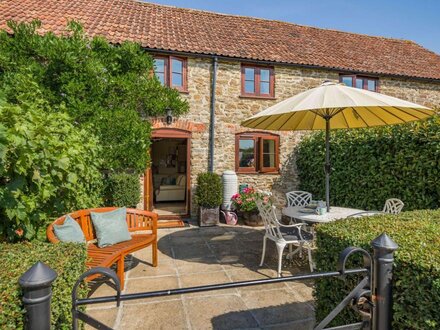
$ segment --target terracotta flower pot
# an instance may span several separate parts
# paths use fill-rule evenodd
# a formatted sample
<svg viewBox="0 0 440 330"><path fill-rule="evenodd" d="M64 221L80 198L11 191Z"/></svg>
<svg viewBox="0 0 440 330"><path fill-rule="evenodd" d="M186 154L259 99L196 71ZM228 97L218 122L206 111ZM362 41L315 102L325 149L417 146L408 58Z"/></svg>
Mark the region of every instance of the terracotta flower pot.
<svg viewBox="0 0 440 330"><path fill-rule="evenodd" d="M242 217L245 225L254 227L263 225L263 222L261 217L258 212L259 211L249 211L245 212L242 212Z"/></svg>

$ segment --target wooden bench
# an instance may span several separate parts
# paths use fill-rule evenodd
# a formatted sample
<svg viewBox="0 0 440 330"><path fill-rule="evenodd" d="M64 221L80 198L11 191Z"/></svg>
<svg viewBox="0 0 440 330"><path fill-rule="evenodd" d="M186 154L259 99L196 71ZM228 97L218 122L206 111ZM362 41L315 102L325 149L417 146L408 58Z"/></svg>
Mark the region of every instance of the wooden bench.
<svg viewBox="0 0 440 330"><path fill-rule="evenodd" d="M86 264L88 268L99 267L109 267L117 262L117 273L121 286L121 291L124 287L124 259L126 255L150 245L152 246L152 256L153 266L157 267L157 219L158 217L156 213L135 209L127 208L127 215L126 219L129 231L133 234L131 240L115 244L111 246L100 248L97 246L97 242L89 242L97 239L90 214L91 211L96 212L107 212L117 209L114 207L104 207L106 208L86 209L77 211L70 214L71 217L78 222L88 243L87 249L88 259ZM56 220L47 227L47 236L50 242L55 243L60 242L55 235L53 224L63 224L66 217L66 214ZM88 277L88 280L92 280L100 275ZM140 231L144 233L135 233Z"/></svg>

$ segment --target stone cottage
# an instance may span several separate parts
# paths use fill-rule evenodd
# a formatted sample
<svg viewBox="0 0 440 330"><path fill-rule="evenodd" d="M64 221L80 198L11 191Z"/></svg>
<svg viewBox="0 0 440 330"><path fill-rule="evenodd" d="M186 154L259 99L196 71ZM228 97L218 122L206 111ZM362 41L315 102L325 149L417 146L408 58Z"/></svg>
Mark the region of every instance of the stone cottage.
<svg viewBox="0 0 440 330"><path fill-rule="evenodd" d="M154 208L165 218L181 217L196 213L190 196L198 173L211 170L219 174L226 170L236 170L240 182L274 192L279 204L283 203L284 193L298 187L293 150L304 132L268 132L248 130L240 126L240 121L284 99L329 80L342 82L347 85L379 92L431 107L440 107L440 56L411 41L348 33L250 17L230 15L160 5L130 0L24 0L20 1L4 0L0 2L0 24L4 27L6 20L28 21L39 18L45 30L61 32L69 20L81 21L89 35L102 35L115 44L128 40L140 43L156 60L155 73L162 83L179 90L190 105L190 112L183 117L174 119L171 108L167 118L151 118L154 128L152 154L153 165L142 179L143 193L141 208Z"/></svg>

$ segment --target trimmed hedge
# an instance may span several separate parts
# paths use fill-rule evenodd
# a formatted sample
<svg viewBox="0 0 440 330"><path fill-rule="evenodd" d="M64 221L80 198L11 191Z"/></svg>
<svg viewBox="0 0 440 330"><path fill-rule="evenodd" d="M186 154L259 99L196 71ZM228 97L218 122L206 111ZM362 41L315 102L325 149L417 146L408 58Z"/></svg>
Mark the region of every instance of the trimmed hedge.
<svg viewBox="0 0 440 330"><path fill-rule="evenodd" d="M195 201L197 205L204 207L216 207L221 205L222 201L222 190L223 188L221 179L219 175L209 172L204 173L200 173L197 178L197 185L195 195Z"/></svg>
<svg viewBox="0 0 440 330"><path fill-rule="evenodd" d="M52 268L57 272L58 276L53 285L53 293L51 307L51 315L52 327L55 329L70 329L72 320L71 317L71 291L75 282L78 278L86 269L85 264L87 256L85 244L62 243L58 244L52 244L39 242L27 243L5 244L0 244L0 264L4 266L0 268L0 329L23 329L24 325L24 310L21 301L22 294L18 282L19 277L35 263L40 260ZM80 289L82 296L86 294L86 287Z"/></svg>
<svg viewBox="0 0 440 330"><path fill-rule="evenodd" d="M105 185L105 204L108 206L113 206L122 207L124 206L134 208L139 203L141 194L139 178L139 175L135 173L128 173L122 172L120 173L113 173L109 174L106 180Z"/></svg>
<svg viewBox="0 0 440 330"><path fill-rule="evenodd" d="M440 208L440 115L429 120L408 124L366 129L338 130L331 131L331 162L333 170L331 174L330 185L330 196L332 205L382 210L386 199L394 197L402 200L405 204L405 210L426 209ZM314 199L324 199L325 194L324 173L323 167L325 156L325 145L324 132L318 132L307 137L302 140L297 150L297 164L301 190L309 191L314 195Z"/></svg>
<svg viewBox="0 0 440 330"><path fill-rule="evenodd" d="M440 329L440 315L439 311L440 299L440 210L424 210L419 211L404 212L397 216L391 215L385 215L352 219L347 219L331 223L318 225L316 229L317 237L317 249L315 260L319 271L335 271L340 251L349 246L359 246L371 252L370 242L384 231L400 246L395 254L393 285L393 329ZM316 317L318 321L323 319L345 296L358 283L349 275L346 282L336 279L321 279L316 281L315 296L317 301L316 312ZM344 324L356 319L354 312L347 308L337 318L333 324ZM359 265L354 260L349 267L361 265L359 257Z"/></svg>

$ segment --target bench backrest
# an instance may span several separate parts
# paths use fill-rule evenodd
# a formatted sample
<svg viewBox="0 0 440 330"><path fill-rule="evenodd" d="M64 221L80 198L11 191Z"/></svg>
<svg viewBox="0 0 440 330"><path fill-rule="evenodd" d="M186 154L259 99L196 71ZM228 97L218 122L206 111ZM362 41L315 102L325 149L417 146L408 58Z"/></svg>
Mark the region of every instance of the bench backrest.
<svg viewBox="0 0 440 330"><path fill-rule="evenodd" d="M131 232L140 231L147 231L151 230L153 234L157 235L157 214L152 212L136 209L127 208L127 214L126 219L129 231ZM78 222L82 230L87 241L96 239L96 235L91 218L90 212L106 212L118 209L115 207L105 207L103 208L87 209L76 211L69 214L73 219ZM56 224L63 224L66 217L66 214L56 220L47 227L47 236L50 242L55 243L59 241L55 235L53 225Z"/></svg>

